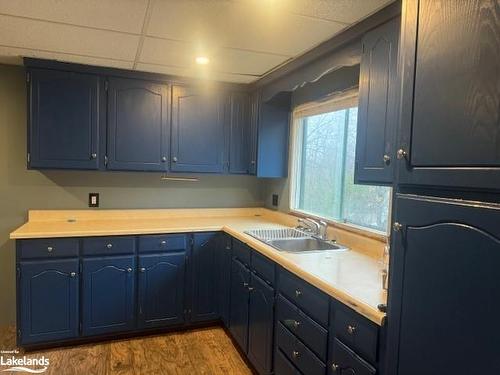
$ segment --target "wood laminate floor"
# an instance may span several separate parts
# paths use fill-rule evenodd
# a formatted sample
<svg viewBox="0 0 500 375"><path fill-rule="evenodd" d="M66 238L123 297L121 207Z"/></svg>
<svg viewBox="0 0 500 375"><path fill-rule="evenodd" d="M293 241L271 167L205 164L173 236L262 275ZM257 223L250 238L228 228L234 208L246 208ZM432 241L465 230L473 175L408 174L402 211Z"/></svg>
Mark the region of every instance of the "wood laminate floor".
<svg viewBox="0 0 500 375"><path fill-rule="evenodd" d="M240 354L225 331L220 327L211 327L200 329L127 339L42 350L25 353L29 357L38 358L43 355L50 360L50 364L45 374L70 375L75 374L82 375L93 374L97 375L118 374L122 375L135 374L208 374L241 375L253 373ZM10 350L15 349L15 328L5 328L0 330L0 350ZM22 357L22 351L15 357ZM0 370L7 368L0 365Z"/></svg>

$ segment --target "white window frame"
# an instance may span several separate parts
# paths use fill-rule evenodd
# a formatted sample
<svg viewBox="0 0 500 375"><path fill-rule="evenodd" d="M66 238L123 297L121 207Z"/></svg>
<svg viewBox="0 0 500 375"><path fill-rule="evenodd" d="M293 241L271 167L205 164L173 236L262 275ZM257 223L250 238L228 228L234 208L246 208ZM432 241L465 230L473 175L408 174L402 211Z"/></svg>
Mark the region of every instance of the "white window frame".
<svg viewBox="0 0 500 375"><path fill-rule="evenodd" d="M389 227L386 233L375 229L361 226L351 223L324 217L308 212L296 208L297 190L297 183L296 179L300 174L300 170L299 161L301 157L302 147L302 140L298 130L301 119L307 116L313 116L318 114L340 110L350 107L358 106L358 89L356 88L337 94L332 98L328 100L320 102L314 102L301 105L295 108L291 116L291 133L289 169L290 170L289 189L289 205L290 213L302 217L308 217L325 221L330 225L365 236L384 241L388 240ZM390 218L392 207L392 199L390 199L388 213ZM388 227L390 224L390 219L388 219Z"/></svg>

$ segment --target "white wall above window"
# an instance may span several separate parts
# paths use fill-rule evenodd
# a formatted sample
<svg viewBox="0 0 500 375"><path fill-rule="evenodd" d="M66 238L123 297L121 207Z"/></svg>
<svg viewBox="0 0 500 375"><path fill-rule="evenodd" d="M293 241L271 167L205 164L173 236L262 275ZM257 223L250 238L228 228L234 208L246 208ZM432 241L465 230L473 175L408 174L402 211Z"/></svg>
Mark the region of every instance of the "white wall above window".
<svg viewBox="0 0 500 375"><path fill-rule="evenodd" d="M386 233L388 224L391 189L387 187L354 184L357 119L357 93L352 91L338 96L327 102L305 105L295 110L293 115L292 150L292 163L290 205L292 210L311 215L364 228L368 230Z"/></svg>

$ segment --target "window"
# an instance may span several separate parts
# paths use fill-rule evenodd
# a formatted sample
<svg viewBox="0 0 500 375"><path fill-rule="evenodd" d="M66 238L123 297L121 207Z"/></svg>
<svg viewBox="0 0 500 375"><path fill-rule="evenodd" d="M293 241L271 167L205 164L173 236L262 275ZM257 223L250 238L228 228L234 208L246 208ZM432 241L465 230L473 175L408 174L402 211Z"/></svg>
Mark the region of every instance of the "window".
<svg viewBox="0 0 500 375"><path fill-rule="evenodd" d="M294 171L292 179L292 198L291 205L292 209L324 218L351 224L378 231L387 232L387 228L390 197L390 188L386 187L361 185L354 184L355 150L357 123L357 97L351 97L346 99L324 104L295 113Z"/></svg>

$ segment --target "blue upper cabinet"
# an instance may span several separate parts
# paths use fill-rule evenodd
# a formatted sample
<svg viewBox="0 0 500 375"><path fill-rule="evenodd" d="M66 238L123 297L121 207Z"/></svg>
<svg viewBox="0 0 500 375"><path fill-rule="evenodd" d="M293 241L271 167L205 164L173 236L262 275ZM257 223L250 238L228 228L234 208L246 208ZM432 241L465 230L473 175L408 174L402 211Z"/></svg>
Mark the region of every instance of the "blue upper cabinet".
<svg viewBox="0 0 500 375"><path fill-rule="evenodd" d="M280 178L284 178L288 176L288 159L289 137L289 126L291 95L291 92L283 92L278 94L270 100L259 104L258 123L258 136L257 171L257 177Z"/></svg>
<svg viewBox="0 0 500 375"><path fill-rule="evenodd" d="M115 78L110 78L108 90L108 135L107 139L108 147L108 158L107 169L115 170L163 171L167 169L168 165L169 152L168 148L169 142L169 89L168 85L133 79Z"/></svg>
<svg viewBox="0 0 500 375"><path fill-rule="evenodd" d="M50 70L34 69L29 71L29 128L28 167L33 168L64 169L98 169L100 153L99 144L99 120L100 78L94 75Z"/></svg>
<svg viewBox="0 0 500 375"><path fill-rule="evenodd" d="M191 307L190 320L194 322L214 320L219 317L218 308L219 297L218 286L219 282L218 245L218 233L214 232L208 233L195 233L194 236L192 255L190 262L190 281Z"/></svg>
<svg viewBox="0 0 500 375"><path fill-rule="evenodd" d="M229 173L234 174L246 174L250 173L251 165L250 143L251 141L250 133L251 129L250 125L249 106L250 103L248 94L244 93L233 93L230 95L229 118Z"/></svg>
<svg viewBox="0 0 500 375"><path fill-rule="evenodd" d="M465 7L461 2L426 0L409 0L404 2L404 30L402 43L403 81L400 142L399 180L401 184L447 186L473 188L498 189L500 185L500 66L500 8L497 1L468 1Z"/></svg>
<svg viewBox="0 0 500 375"><path fill-rule="evenodd" d="M399 94L397 65L400 18L398 17L374 29L364 36L362 43L362 50L360 74L358 124L357 130L355 179L356 183L391 184L393 180L394 168L396 156L395 143L396 129L398 114L397 110Z"/></svg>
<svg viewBox="0 0 500 375"><path fill-rule="evenodd" d="M184 251L177 253L142 255L139 256L138 299L138 319L139 327L159 327L171 325L180 324L184 322L184 282L186 257Z"/></svg>
<svg viewBox="0 0 500 375"><path fill-rule="evenodd" d="M216 92L193 87L174 85L172 89L172 130L170 167L172 171L181 172L205 172L220 173L224 172L226 163L225 156L225 127L224 123L225 101L222 95Z"/></svg>
<svg viewBox="0 0 500 375"><path fill-rule="evenodd" d="M102 334L119 331L124 331L134 328L135 322L135 255L111 256L95 258L86 258L82 260L83 271L82 298L82 327L84 336Z"/></svg>
<svg viewBox="0 0 500 375"><path fill-rule="evenodd" d="M19 293L18 315L19 343L23 345L78 337L79 305L79 270L78 259L65 259L61 260L29 261L20 263L18 271L20 276L18 293Z"/></svg>

